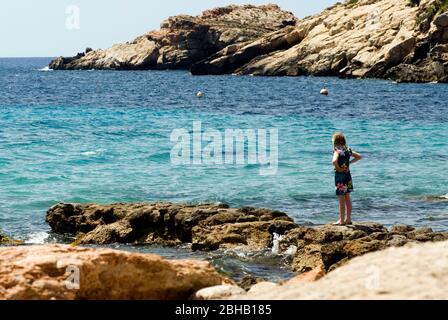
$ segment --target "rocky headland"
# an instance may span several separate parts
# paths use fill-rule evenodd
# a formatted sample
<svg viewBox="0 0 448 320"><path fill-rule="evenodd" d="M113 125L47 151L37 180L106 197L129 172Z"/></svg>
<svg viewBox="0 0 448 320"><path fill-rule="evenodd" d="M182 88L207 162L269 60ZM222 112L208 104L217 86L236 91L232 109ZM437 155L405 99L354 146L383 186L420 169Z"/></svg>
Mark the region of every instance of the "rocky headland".
<svg viewBox="0 0 448 320"><path fill-rule="evenodd" d="M94 50L88 49L74 57L65 58L61 57L51 62L50 69L101 69L124 70L173 69L187 69L194 63L204 59L218 51L231 45L254 40L270 32L278 30L289 25L295 25L296 19L292 13L284 11L275 5L254 6L250 5L240 6L233 5L205 11L199 16L181 15L170 17L161 23L160 30L149 32L125 44L118 44L106 50Z"/></svg>
<svg viewBox="0 0 448 320"><path fill-rule="evenodd" d="M160 31L152 31L128 43L117 45L105 50L88 50L73 57L60 57L51 62L50 69L110 69L114 70L189 69L194 75L221 74L231 74L270 76L299 76L303 75L334 76L345 78L383 78L403 82L448 82L448 0L350 0L335 5L316 15L300 19L274 5L262 6L231 6L210 10L197 17L182 15L171 17L162 23Z"/></svg>

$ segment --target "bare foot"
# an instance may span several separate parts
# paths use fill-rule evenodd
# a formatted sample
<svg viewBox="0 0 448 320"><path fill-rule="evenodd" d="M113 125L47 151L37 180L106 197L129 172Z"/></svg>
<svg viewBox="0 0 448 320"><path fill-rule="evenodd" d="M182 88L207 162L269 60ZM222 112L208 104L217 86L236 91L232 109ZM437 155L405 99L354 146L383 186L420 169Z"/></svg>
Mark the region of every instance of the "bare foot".
<svg viewBox="0 0 448 320"><path fill-rule="evenodd" d="M352 221L349 221L344 224L346 225L353 225Z"/></svg>
<svg viewBox="0 0 448 320"><path fill-rule="evenodd" d="M337 226L341 226L346 225L342 222L340 221L342 220L338 220L337 222L331 224Z"/></svg>

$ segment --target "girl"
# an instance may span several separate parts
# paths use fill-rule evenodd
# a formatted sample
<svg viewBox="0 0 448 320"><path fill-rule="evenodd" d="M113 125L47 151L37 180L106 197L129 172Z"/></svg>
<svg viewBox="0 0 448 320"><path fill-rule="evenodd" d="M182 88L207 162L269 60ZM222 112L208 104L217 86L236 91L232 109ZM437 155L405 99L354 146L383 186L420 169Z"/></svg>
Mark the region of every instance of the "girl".
<svg viewBox="0 0 448 320"><path fill-rule="evenodd" d="M351 217L352 209L352 204L350 194L353 190L353 185L350 170L350 165L362 159L360 154L351 150L347 145L345 135L340 132L334 134L332 140L334 148L333 160L332 162L335 169L335 176L336 194L339 198L340 218L338 222L334 223L336 225L351 225L352 223Z"/></svg>

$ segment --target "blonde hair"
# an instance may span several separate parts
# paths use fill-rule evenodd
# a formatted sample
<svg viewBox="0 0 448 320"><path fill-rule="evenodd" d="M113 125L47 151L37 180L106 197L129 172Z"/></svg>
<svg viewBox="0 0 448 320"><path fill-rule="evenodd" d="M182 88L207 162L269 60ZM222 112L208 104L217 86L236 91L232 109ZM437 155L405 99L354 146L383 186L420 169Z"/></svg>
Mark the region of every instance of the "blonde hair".
<svg viewBox="0 0 448 320"><path fill-rule="evenodd" d="M341 147L347 147L347 144L345 136L342 132L338 132L333 135L332 139L334 147L340 146Z"/></svg>

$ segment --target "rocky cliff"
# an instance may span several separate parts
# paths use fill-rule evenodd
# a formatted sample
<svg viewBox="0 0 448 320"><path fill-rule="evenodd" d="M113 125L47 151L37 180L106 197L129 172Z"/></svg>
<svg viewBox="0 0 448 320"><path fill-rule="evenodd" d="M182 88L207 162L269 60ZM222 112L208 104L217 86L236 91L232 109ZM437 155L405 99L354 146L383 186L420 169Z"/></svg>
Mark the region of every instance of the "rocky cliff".
<svg viewBox="0 0 448 320"><path fill-rule="evenodd" d="M230 73L275 76L290 76L311 75L322 76L391 78L398 81L427 82L435 81L442 82L448 81L448 4L447 0L424 0L420 1L400 0L352 0L334 6L317 15L300 20L295 27L286 28L264 36L254 41L227 47L210 57L193 65L191 69L193 74L217 74Z"/></svg>
<svg viewBox="0 0 448 320"><path fill-rule="evenodd" d="M231 73L268 76L293 76L308 75L365 78L383 78L409 82L448 82L448 0L349 0L331 7L318 14L298 21L291 13L283 11L276 5L260 6L232 6L210 10L197 17L183 15L172 17L163 22L159 31L152 31L128 43L114 46L106 50L89 50L70 58L57 58L49 64L52 69L189 69L196 75Z"/></svg>
<svg viewBox="0 0 448 320"><path fill-rule="evenodd" d="M124 70L147 69L187 69L193 64L230 45L257 39L265 34L282 28L289 25L295 25L296 19L292 13L283 11L276 5L252 6L253 5L237 6L234 5L205 11L199 16L180 15L172 17L161 23L160 30L150 32L124 44L118 44L106 50L94 50L88 49L83 53L79 53L76 57L66 58L60 57L51 62L50 67L54 69L105 69Z"/></svg>

